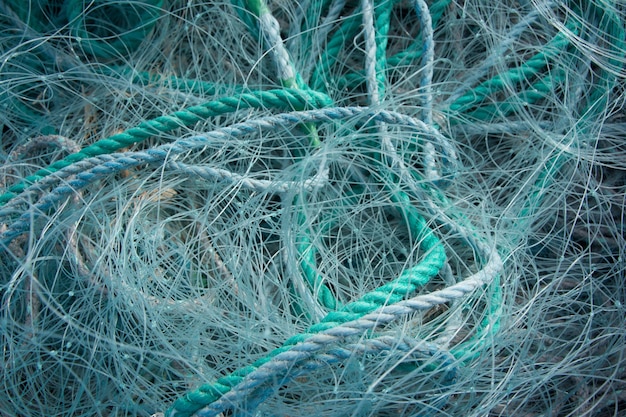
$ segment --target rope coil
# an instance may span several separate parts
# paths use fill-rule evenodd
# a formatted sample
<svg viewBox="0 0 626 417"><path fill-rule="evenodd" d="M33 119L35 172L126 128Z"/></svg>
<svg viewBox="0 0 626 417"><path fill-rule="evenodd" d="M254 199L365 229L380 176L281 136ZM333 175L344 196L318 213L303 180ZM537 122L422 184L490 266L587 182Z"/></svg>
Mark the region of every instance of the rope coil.
<svg viewBox="0 0 626 417"><path fill-rule="evenodd" d="M364 0L357 2L319 0L292 2L233 0L230 4L125 0L113 2L0 1L0 159L0 281L3 382L0 415L216 416L221 415L516 415L522 412L568 416L617 413L623 408L624 266L624 143L622 110L626 40L623 6L612 1L477 2Z"/></svg>

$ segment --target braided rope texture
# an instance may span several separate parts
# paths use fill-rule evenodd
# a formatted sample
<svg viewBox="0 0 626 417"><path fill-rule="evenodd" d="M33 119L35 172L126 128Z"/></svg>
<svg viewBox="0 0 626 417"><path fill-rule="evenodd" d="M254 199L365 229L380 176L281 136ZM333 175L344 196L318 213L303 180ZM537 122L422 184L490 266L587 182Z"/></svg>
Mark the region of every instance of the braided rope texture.
<svg viewBox="0 0 626 417"><path fill-rule="evenodd" d="M92 1L7 1L0 2L0 336L3 345L0 414L26 416L136 416L169 417L322 415L327 416L477 416L492 415L617 416L626 411L624 253L626 145L623 112L626 53L626 9L619 1L449 1L340 0L195 2L154 0Z"/></svg>

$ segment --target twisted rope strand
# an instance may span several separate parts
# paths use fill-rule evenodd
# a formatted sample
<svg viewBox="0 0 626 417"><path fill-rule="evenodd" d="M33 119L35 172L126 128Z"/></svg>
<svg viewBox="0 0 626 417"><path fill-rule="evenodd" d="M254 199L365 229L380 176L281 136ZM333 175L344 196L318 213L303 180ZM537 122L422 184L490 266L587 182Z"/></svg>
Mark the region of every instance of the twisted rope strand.
<svg viewBox="0 0 626 417"><path fill-rule="evenodd" d="M52 164L48 167L29 176L19 183L9 187L8 192L0 196L0 205L4 205L19 193L23 192L27 185L40 180L48 175L83 159L115 151L143 141L155 135L168 132L181 127L188 127L208 118L249 108L275 108L285 110L303 110L309 108L327 107L330 103L330 99L326 95L313 91L306 91L295 89L282 89L280 90L258 91L226 97L197 106L178 111L166 116L162 116L143 122L135 127L96 142L80 151Z"/></svg>
<svg viewBox="0 0 626 417"><path fill-rule="evenodd" d="M63 185L57 187L35 204L1 234L1 240L6 244L28 229L33 219L48 211L68 196L96 181L118 172L142 165L159 163L182 153L203 147L214 141L226 141L259 131L270 131L301 123L317 123L348 119L360 115L373 119L405 126L430 133L438 133L419 120L397 113L388 111L372 112L368 108L348 107L342 107L319 110L287 113L275 116L269 116L221 128L211 132L206 135L179 139L172 143L159 146L145 151L95 156L77 165L70 165L60 170L43 185L47 185L75 175L74 179L69 180ZM0 210L0 219L14 212L11 206L8 210ZM27 193L41 190L41 184ZM438 134L433 137L438 139L442 136Z"/></svg>

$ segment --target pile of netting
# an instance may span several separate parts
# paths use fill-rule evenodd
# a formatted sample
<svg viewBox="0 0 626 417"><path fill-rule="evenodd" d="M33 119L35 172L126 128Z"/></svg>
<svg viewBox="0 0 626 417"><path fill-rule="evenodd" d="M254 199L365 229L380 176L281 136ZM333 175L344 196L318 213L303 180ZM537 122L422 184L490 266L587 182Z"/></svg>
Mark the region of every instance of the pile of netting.
<svg viewBox="0 0 626 417"><path fill-rule="evenodd" d="M616 416L626 413L626 222L625 3L607 0L396 0L234 0L230 2L147 0L5 0L0 2L0 305L1 368L0 415L7 416L455 416Z"/></svg>

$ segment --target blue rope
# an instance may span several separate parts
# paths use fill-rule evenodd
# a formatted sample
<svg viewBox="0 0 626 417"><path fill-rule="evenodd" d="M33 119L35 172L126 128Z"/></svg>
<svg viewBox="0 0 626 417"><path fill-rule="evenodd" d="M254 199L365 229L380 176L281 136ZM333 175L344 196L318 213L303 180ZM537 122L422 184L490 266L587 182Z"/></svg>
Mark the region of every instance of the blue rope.
<svg viewBox="0 0 626 417"><path fill-rule="evenodd" d="M443 387L455 383L459 370L458 362L455 357L435 344L424 342L417 342L412 339L383 336L372 339L367 339L354 343L347 343L341 347L332 347L346 341L351 336L362 334L365 329L357 330L354 335L345 330L345 326L341 326L313 336L306 341L276 356L249 375L239 384L217 401L195 413L199 417L214 417L230 409L237 412L245 411L246 413L253 414L258 405L282 386L298 378L324 367L344 362L358 355L378 355L384 352L404 352L401 362L415 361L432 366L436 363L435 368L444 374L437 380ZM440 410L445 406L450 394L446 394L429 407L434 410ZM331 342L330 334L342 334ZM168 416L175 417L177 413L173 412ZM433 413L422 414L429 415Z"/></svg>
<svg viewBox="0 0 626 417"><path fill-rule="evenodd" d="M45 187L74 175L75 177L56 187L24 213L0 235L0 242L6 245L22 233L28 230L34 219L51 210L67 197L95 182L110 175L142 165L160 163L182 153L202 148L215 142L224 143L236 138L261 131L274 131L290 125L305 123L318 123L349 119L356 116L360 116L385 123L403 125L414 129L418 132L427 132L430 138L440 143L445 142L445 138L435 130L417 119L391 111L373 111L367 108L349 107L336 107L327 109L287 113L259 118L217 129L205 135L179 139L174 142L142 151L109 154L92 157L66 167L43 179L38 183L27 188L25 196L31 196L33 192L40 191ZM187 169L187 165L181 165L174 162L169 166L185 168L189 174L198 175L199 173L217 178L229 176L231 180L244 180L241 176L195 169ZM17 201L0 209L0 218L13 214Z"/></svg>
<svg viewBox="0 0 626 417"><path fill-rule="evenodd" d="M258 395L264 397L267 393L255 394L256 389L265 384L280 385L295 377L308 373L324 365L318 362L327 356L317 356L318 352L329 345L333 345L349 337L362 336L364 332L390 323L403 316L420 311L428 310L437 305L460 299L473 292L478 288L491 283L498 275L502 268L502 261L496 252L492 251L490 260L483 270L450 287L385 306L356 320L344 323L312 335L307 335L305 340L278 354L252 372L246 375L240 383L233 387L218 400L205 408L196 412L199 417L215 416L221 412L246 402ZM444 380L445 386L454 383L458 370L458 363L456 357L444 351L438 346L422 342L417 346L426 346L427 355L439 361L444 360L439 367L447 374ZM337 355L330 353L332 357L329 363L334 363L354 356L350 348ZM173 409L168 412L168 417L175 417L186 414ZM457 349L459 357L467 355L466 351ZM372 342L379 349L378 343L365 340L366 347ZM398 343L396 339L389 339L394 344ZM356 351L364 349L359 345ZM299 366L303 362L308 366ZM310 366L312 360L315 366Z"/></svg>

